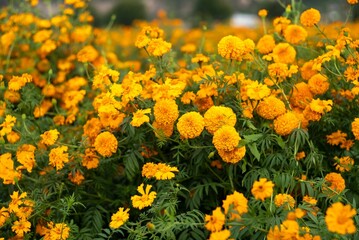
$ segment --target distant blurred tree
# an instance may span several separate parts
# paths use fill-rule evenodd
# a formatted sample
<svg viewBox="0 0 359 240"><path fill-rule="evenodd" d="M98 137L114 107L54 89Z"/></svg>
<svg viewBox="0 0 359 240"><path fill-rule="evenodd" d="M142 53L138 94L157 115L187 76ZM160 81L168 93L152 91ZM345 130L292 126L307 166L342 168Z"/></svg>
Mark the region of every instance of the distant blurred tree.
<svg viewBox="0 0 359 240"><path fill-rule="evenodd" d="M224 0L220 1L216 0L197 0L194 6L194 14L197 19L198 22L205 21L209 22L216 21L221 21L229 19L232 15L233 14L233 10L230 5L228 1Z"/></svg>
<svg viewBox="0 0 359 240"><path fill-rule="evenodd" d="M122 0L115 6L110 15L116 15L116 17L115 24L130 25L131 25L134 20L141 19L146 19L147 15L145 6L142 0Z"/></svg>

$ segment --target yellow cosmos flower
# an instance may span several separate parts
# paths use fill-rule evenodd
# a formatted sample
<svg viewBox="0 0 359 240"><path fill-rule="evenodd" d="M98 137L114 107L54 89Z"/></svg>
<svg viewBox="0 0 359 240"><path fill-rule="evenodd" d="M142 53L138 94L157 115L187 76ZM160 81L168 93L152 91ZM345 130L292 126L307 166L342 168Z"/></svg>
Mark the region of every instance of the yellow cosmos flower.
<svg viewBox="0 0 359 240"><path fill-rule="evenodd" d="M150 190L152 187L152 185L147 185L144 191L144 184L142 183L137 189L137 191L142 195L135 195L131 197L132 204L134 208L142 209L146 207L151 206L153 202L156 197L157 193L153 191L151 193Z"/></svg>

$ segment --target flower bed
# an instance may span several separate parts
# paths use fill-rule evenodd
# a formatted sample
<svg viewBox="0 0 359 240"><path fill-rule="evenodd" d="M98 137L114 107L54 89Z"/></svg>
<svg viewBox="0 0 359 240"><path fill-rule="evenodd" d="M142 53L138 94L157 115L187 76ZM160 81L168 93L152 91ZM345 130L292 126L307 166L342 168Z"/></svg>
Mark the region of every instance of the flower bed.
<svg viewBox="0 0 359 240"><path fill-rule="evenodd" d="M65 0L60 13L48 19L40 17L36 0L21 2L19 8L9 7L0 11L0 118L0 239L274 239L356 239L359 221L356 204L358 200L359 112L358 25L353 23L320 24L321 13L314 9L303 9L295 0L282 15L269 22L266 10L258 12L263 24L260 29L245 29L219 25L197 29L185 29L179 19L169 19L163 14L153 22L135 22L132 27L109 26L101 30L92 26L93 18L87 10L86 1ZM348 1L350 7L358 1Z"/></svg>

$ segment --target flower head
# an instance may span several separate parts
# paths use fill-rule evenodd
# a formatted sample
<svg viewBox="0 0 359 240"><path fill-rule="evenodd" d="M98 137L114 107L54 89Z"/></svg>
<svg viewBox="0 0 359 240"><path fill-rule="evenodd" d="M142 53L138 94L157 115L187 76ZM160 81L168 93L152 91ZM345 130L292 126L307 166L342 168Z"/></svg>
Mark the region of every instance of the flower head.
<svg viewBox="0 0 359 240"><path fill-rule="evenodd" d="M145 109L140 109L133 113L133 117L131 122L130 124L135 127L140 127L142 124L150 121L149 117L145 114L147 114L151 113L151 109L149 108Z"/></svg>
<svg viewBox="0 0 359 240"><path fill-rule="evenodd" d="M44 145L50 146L54 144L58 138L59 134L60 134L57 129L55 129L47 131L40 135L41 137L41 143L46 144Z"/></svg>
<svg viewBox="0 0 359 240"><path fill-rule="evenodd" d="M204 117L205 127L208 132L212 134L216 131L221 127L225 125L231 126L235 126L237 120L236 116L231 108L222 106L213 106L207 110L204 115Z"/></svg>
<svg viewBox="0 0 359 240"><path fill-rule="evenodd" d="M272 120L286 112L286 108L284 102L276 97L274 96L270 96L265 98L258 104L258 105L256 109L259 116L260 116L266 119Z"/></svg>
<svg viewBox="0 0 359 240"><path fill-rule="evenodd" d="M178 108L178 106L174 100L168 99L159 99L155 104L153 110L154 108L154 114L156 121L159 125L173 125L173 124L177 119L179 115Z"/></svg>
<svg viewBox="0 0 359 240"><path fill-rule="evenodd" d="M284 36L287 42L291 43L292 44L297 44L302 42L306 40L308 34L306 30L302 27L298 25L292 24L291 23L284 31Z"/></svg>
<svg viewBox="0 0 359 240"><path fill-rule="evenodd" d="M300 121L296 115L292 112L288 112L282 115L281 115L275 119L273 123L275 132L280 135L284 136L288 135L295 129L299 127Z"/></svg>
<svg viewBox="0 0 359 240"><path fill-rule="evenodd" d="M132 204L134 208L142 209L146 207L151 206L153 202L156 197L157 193L153 191L151 193L150 190L152 187L153 186L148 184L144 190L144 184L142 183L137 189L137 191L142 195L135 195L131 197Z"/></svg>
<svg viewBox="0 0 359 240"><path fill-rule="evenodd" d="M130 209L128 209L128 208L124 210L124 208L120 207L118 211L111 216L111 221L109 225L112 229L116 229L122 226L129 218L129 213L128 213Z"/></svg>
<svg viewBox="0 0 359 240"><path fill-rule="evenodd" d="M241 139L238 133L234 127L225 125L220 128L214 133L212 142L217 150L222 151L231 151L235 149L238 145L239 144L239 140Z"/></svg>
<svg viewBox="0 0 359 240"><path fill-rule="evenodd" d="M227 196L225 200L223 200L223 202L222 206L224 209L225 214L231 213L231 218L234 219L239 219L241 215L248 212L248 200L243 194L236 191L234 191L234 193ZM229 211L232 210L231 212Z"/></svg>
<svg viewBox="0 0 359 240"><path fill-rule="evenodd" d="M356 140L359 140L359 118L355 118L353 122L351 124L351 129Z"/></svg>
<svg viewBox="0 0 359 240"><path fill-rule="evenodd" d="M99 134L96 138L94 144L94 146L96 150L101 156L105 157L109 157L113 155L113 154L117 152L118 144L118 142L115 136L111 133L106 131Z"/></svg>
<svg viewBox="0 0 359 240"><path fill-rule="evenodd" d="M343 177L339 173L331 172L326 175L325 178L324 178L328 185L329 189L327 187L323 187L326 192L330 189L335 193L341 193L345 188L345 181ZM333 194L329 192L329 196Z"/></svg>
<svg viewBox="0 0 359 240"><path fill-rule="evenodd" d="M301 13L300 17L300 21L303 26L307 27L311 27L315 25L320 21L321 17L320 13L317 9L311 8Z"/></svg>
<svg viewBox="0 0 359 240"><path fill-rule="evenodd" d="M178 119L177 126L178 131L183 139L192 139L198 137L202 132L204 128L204 119L199 112L188 112L184 114Z"/></svg>
<svg viewBox="0 0 359 240"><path fill-rule="evenodd" d="M265 178L260 178L259 181L255 181L251 190L251 192L255 198L255 199L259 199L262 201L264 201L264 199L269 197L273 194L273 190L274 184L272 181L269 181Z"/></svg>
<svg viewBox="0 0 359 240"><path fill-rule="evenodd" d="M222 211L220 207L217 207L214 211L213 209L212 215L205 215L205 220L206 224L205 225L206 229L212 232L216 232L221 231L224 225L225 221L225 216L222 212Z"/></svg>
<svg viewBox="0 0 359 240"><path fill-rule="evenodd" d="M356 215L356 210L354 209L349 205L344 205L340 202L336 202L329 207L326 212L325 221L329 231L344 235L347 234L352 234L356 232L356 227L352 218Z"/></svg>
<svg viewBox="0 0 359 240"><path fill-rule="evenodd" d="M54 167L56 167L56 170L60 170L64 167L64 163L65 163L69 162L68 153L67 154L68 147L66 146L62 146L55 148L51 149L50 153L49 154L49 164Z"/></svg>
<svg viewBox="0 0 359 240"><path fill-rule="evenodd" d="M287 194L277 194L274 199L274 201L275 205L279 207L282 206L285 208L294 208L296 202L294 198L291 195Z"/></svg>

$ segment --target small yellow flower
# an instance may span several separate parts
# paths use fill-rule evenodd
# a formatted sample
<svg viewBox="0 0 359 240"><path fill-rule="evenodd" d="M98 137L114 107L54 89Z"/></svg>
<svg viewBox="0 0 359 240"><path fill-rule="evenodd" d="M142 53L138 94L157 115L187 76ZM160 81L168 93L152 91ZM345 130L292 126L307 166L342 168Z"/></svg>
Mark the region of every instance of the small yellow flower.
<svg viewBox="0 0 359 240"><path fill-rule="evenodd" d="M120 207L118 211L111 216L111 220L110 224L109 224L112 229L116 229L122 226L129 218L129 213L128 213L130 209L128 209L128 208L124 210L124 208Z"/></svg>
<svg viewBox="0 0 359 240"><path fill-rule="evenodd" d="M140 109L133 113L133 117L131 122L130 124L135 127L140 127L142 124L150 121L150 118L145 114L147 114L151 113L151 109L149 108L145 109Z"/></svg>
<svg viewBox="0 0 359 240"><path fill-rule="evenodd" d="M134 208L142 209L146 207L151 206L153 202L156 197L157 193L153 191L151 193L150 190L152 187L153 186L148 184L144 190L144 184L142 183L137 189L137 191L142 195L135 195L131 197L132 204Z"/></svg>

